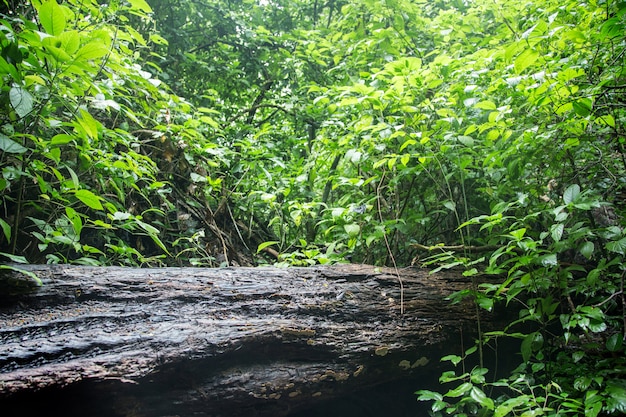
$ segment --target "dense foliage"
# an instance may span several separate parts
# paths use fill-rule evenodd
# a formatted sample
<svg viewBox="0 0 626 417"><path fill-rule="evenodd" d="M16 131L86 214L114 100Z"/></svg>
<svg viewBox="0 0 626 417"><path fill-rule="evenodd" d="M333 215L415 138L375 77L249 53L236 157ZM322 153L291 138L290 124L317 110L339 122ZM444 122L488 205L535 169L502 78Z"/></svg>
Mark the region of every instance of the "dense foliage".
<svg viewBox="0 0 626 417"><path fill-rule="evenodd" d="M420 391L420 399L431 400L434 415L608 415L626 412L624 346L626 311L624 287L626 164L626 2L613 0L511 2L499 0L343 0L317 1L285 0L111 1L104 8L95 0L4 1L0 3L0 198L2 202L0 252L7 261L117 265L224 265L270 263L294 265L351 261L387 265L427 264L435 268L459 268L470 281L478 275L494 276L493 284L476 284L455 298L474 297L478 309L491 311L497 303L521 308L520 318L501 331L481 334L476 345L460 355L447 357L455 370L443 373L441 382L455 384L447 393ZM495 380L481 360L502 337L520 340L520 364L507 379ZM475 355L477 367L465 369Z"/></svg>

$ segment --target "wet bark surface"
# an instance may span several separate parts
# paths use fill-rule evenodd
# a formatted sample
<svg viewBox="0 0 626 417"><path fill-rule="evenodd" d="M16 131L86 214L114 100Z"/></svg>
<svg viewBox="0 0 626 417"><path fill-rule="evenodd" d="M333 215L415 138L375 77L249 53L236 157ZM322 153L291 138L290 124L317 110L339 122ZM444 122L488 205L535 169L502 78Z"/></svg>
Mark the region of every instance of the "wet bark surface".
<svg viewBox="0 0 626 417"><path fill-rule="evenodd" d="M450 305L445 296L469 286L468 279L455 272L432 274L416 267L396 270L362 265L345 265L329 267L293 268L228 268L220 269L174 268L145 269L54 266L27 266L44 282L42 287L24 286L19 273L4 274L0 303L0 407L19 409L22 415L32 415L58 408L66 415L143 416L282 416L301 411L314 404L395 381L425 377L437 371L439 358L446 353L458 353L476 331L476 309L469 303ZM482 319L486 330L500 320L497 315L485 315Z"/></svg>

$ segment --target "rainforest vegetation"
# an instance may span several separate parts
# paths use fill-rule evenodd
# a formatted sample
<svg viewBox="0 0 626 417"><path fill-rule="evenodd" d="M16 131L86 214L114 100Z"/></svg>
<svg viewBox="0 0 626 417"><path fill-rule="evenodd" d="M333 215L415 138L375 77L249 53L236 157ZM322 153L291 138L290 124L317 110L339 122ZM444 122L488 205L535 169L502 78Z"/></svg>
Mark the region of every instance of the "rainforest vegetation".
<svg viewBox="0 0 626 417"><path fill-rule="evenodd" d="M479 310L491 311L497 305L520 308L519 317L502 331L483 333L467 351L443 359L451 369L442 374L440 391L418 391L417 399L430 401L433 415L605 416L626 413L625 301L626 209L626 2L614 0L116 0L17 1L0 1L0 254L8 269L20 263L68 263L86 265L167 266L307 265L352 262L401 267L455 268L471 283L477 275L494 276L493 284L475 284L451 301L471 296ZM519 339L518 365L508 377L495 380L481 359L503 338ZM469 358L476 358L477 367L466 367Z"/></svg>

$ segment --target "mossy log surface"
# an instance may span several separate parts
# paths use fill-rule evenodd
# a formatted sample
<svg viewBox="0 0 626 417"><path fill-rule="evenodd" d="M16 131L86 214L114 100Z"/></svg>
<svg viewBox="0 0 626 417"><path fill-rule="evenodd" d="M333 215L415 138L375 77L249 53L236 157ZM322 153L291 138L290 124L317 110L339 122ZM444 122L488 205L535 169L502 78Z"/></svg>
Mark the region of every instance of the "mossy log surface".
<svg viewBox="0 0 626 417"><path fill-rule="evenodd" d="M476 333L476 308L470 303L450 304L446 296L471 284L457 272L432 273L418 268L392 269L361 265L343 265L329 267L293 268L227 268L221 269L175 268L136 269L110 267L26 266L42 280L43 286L16 285L29 279L16 272L4 272L0 297L0 407L19 407L23 416L60 406L65 415L148 416L283 416L319 401L435 369L442 354L461 353L463 342ZM498 323L498 315L486 314L482 319L485 330Z"/></svg>

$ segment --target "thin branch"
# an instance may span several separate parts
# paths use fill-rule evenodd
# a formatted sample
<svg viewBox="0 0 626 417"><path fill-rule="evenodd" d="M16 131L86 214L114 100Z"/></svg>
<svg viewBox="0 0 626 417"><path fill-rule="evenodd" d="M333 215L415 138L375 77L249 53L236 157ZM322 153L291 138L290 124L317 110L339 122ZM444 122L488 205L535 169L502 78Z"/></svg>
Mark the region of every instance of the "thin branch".
<svg viewBox="0 0 626 417"><path fill-rule="evenodd" d="M414 243L410 245L417 249L421 250L430 251L437 250L457 252L465 252L474 253L494 251L498 249L504 246L498 245L470 246L471 245L454 245L450 246L444 245L438 245L428 246L417 243Z"/></svg>

